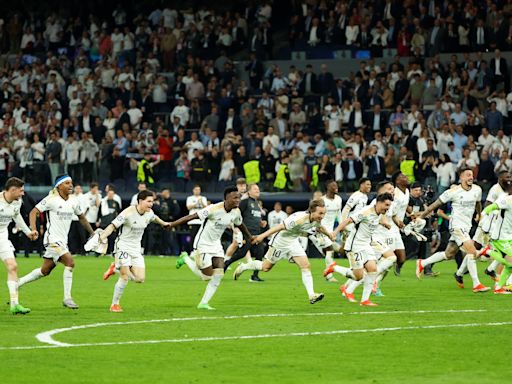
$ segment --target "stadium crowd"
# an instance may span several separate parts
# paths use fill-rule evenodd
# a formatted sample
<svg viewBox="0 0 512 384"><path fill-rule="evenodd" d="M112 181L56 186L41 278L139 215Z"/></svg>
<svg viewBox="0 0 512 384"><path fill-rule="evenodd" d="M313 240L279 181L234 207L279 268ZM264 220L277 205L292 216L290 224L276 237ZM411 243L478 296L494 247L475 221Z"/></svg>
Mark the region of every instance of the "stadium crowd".
<svg viewBox="0 0 512 384"><path fill-rule="evenodd" d="M264 190L313 191L333 177L346 193L354 191L360 178L367 175L374 183L384 180L400 169L413 182L417 181L437 192L447 188L454 182L457 168L473 167L478 180L486 191L501 170L511 170L509 112L512 106L508 66L499 49L510 49L509 4L487 2L485 6L470 2L388 2L294 2L295 15L291 17L290 44L299 41L360 46L366 32L375 57L385 47L397 47L398 56L387 62L373 58L360 62L359 70L336 79L327 65L283 68L263 62L273 55L272 2L266 1L242 3L236 11L221 12L202 7L195 12L164 8L130 18L121 5L109 16L92 15L87 19L53 13L43 16L14 14L0 23L2 51L9 50L0 73L1 142L0 183L10 174L23 177L30 184L48 185L64 170L79 183L108 182L136 177L150 186L167 181L175 191L190 191L197 183L206 191L218 191L238 177L260 182ZM453 56L443 63L438 52L476 50ZM237 67L232 58L238 54L250 56L244 67ZM495 49L492 60L483 60L482 50ZM374 50L382 34L382 47Z"/></svg>

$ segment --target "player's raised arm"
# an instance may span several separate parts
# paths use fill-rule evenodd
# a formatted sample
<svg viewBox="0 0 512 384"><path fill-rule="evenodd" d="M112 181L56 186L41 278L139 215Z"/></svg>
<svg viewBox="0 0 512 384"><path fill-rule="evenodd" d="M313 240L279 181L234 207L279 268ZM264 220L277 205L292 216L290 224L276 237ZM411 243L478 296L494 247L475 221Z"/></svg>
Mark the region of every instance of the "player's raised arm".
<svg viewBox="0 0 512 384"><path fill-rule="evenodd" d="M197 213L193 213L193 214L188 215L174 221L170 223L171 228L174 227L176 227L187 223L192 220L200 218L199 217Z"/></svg>
<svg viewBox="0 0 512 384"><path fill-rule="evenodd" d="M418 216L423 219L427 216L433 211L437 209L443 205L444 203L438 198L437 200L428 206L427 205L426 209Z"/></svg>
<svg viewBox="0 0 512 384"><path fill-rule="evenodd" d="M338 235L336 234L342 231L345 230L346 226L354 222L352 218L350 217L348 217L342 221L334 231L334 235Z"/></svg>
<svg viewBox="0 0 512 384"><path fill-rule="evenodd" d="M266 238L278 232L286 229L284 222L271 228L263 233L259 235L254 237L252 241L254 243L260 243Z"/></svg>

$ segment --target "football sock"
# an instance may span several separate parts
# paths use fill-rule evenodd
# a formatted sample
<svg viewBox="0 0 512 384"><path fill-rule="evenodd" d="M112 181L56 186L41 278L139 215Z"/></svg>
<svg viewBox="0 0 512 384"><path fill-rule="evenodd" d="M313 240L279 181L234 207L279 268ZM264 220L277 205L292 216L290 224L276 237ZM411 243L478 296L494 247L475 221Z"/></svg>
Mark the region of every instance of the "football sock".
<svg viewBox="0 0 512 384"><path fill-rule="evenodd" d="M20 278L18 282L18 287L20 287L27 283L34 281L42 277L43 277L43 273L42 273L40 268L37 268L32 271L26 275Z"/></svg>
<svg viewBox="0 0 512 384"><path fill-rule="evenodd" d="M207 285L202 299L200 303L201 304L208 304L211 298L212 298L216 291L219 286L224 274L223 268L217 268L213 270L213 274L210 281L209 281Z"/></svg>
<svg viewBox="0 0 512 384"><path fill-rule="evenodd" d="M367 272L363 279L363 285L364 283L362 298L361 297L361 302L363 302L369 300L370 295L372 291L373 285L375 281L377 275L376 272Z"/></svg>
<svg viewBox="0 0 512 384"><path fill-rule="evenodd" d="M349 268L338 265L335 265L333 268L334 271L346 277L351 279L355 279L355 278L351 269Z"/></svg>
<svg viewBox="0 0 512 384"><path fill-rule="evenodd" d="M466 255L463 259L461 264L456 273L459 276L463 276L466 272L468 269L467 270L468 262L469 258L467 257L470 255Z"/></svg>
<svg viewBox="0 0 512 384"><path fill-rule="evenodd" d="M428 258L421 261L421 265L424 267L426 267L428 265L447 260L445 252L436 252Z"/></svg>
<svg viewBox="0 0 512 384"><path fill-rule="evenodd" d="M500 288L506 285L507 281L509 277L512 273L512 267L506 266L503 270L498 283L498 287Z"/></svg>
<svg viewBox="0 0 512 384"><path fill-rule="evenodd" d="M356 289L363 283L364 277L360 280L351 280L347 283L346 288L346 292L352 294L354 293L355 289Z"/></svg>
<svg viewBox="0 0 512 384"><path fill-rule="evenodd" d="M119 304L121 298L123 294L124 290L128 283L128 280L125 280L120 277L119 278L115 285L114 289L114 293L112 301L112 305L117 304Z"/></svg>
<svg viewBox="0 0 512 384"><path fill-rule="evenodd" d="M496 271L496 269L500 263L499 261L495 260L494 260L488 265L489 266L485 269L490 272L495 271Z"/></svg>
<svg viewBox="0 0 512 384"><path fill-rule="evenodd" d="M9 280L7 282L10 298L10 307L12 308L19 304L18 299L18 285L17 281Z"/></svg>
<svg viewBox="0 0 512 384"><path fill-rule="evenodd" d="M64 296L64 300L71 298L72 281L73 277L73 269L74 268L65 266L64 268L63 275Z"/></svg>
<svg viewBox="0 0 512 384"><path fill-rule="evenodd" d="M311 271L306 269L302 269L301 271L302 275L302 280L307 292L308 296L311 297L315 295L313 284L313 279Z"/></svg>
<svg viewBox="0 0 512 384"><path fill-rule="evenodd" d="M480 284L477 268L476 261L473 254L469 254L465 257L468 259L467 264L467 268L472 279L473 283L473 287L474 287Z"/></svg>
<svg viewBox="0 0 512 384"><path fill-rule="evenodd" d="M396 260L396 256L393 257L383 258L378 262L377 267L377 273L380 274L381 274L389 269L393 265Z"/></svg>

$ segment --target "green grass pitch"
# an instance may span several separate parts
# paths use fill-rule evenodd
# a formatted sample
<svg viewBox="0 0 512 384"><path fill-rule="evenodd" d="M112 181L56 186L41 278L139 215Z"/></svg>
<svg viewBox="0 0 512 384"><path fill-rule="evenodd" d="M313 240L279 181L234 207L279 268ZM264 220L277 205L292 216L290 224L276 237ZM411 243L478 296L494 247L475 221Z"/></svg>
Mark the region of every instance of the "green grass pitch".
<svg viewBox="0 0 512 384"><path fill-rule="evenodd" d="M374 299L381 305L376 308L363 308L342 299L337 285L325 282L321 275L324 260L312 260L316 291L325 293L325 300L314 305L309 305L297 266L281 262L269 273L260 275L266 282L259 284L248 283L248 272L238 281L233 281L229 271L211 303L218 311L205 312L195 309L206 286L184 266L180 271L174 268L175 258L148 257L146 282L140 286L130 281L121 303L125 313L115 314L108 311L116 276L105 282L101 275L112 260L107 257L77 257L72 294L81 307L75 312L62 307L62 265L58 266L50 276L23 287L20 291L21 304L32 308L32 313L26 316L13 316L8 312L5 270L1 268L3 308L0 317L0 383L306 383L500 383L509 381L512 370L507 362L509 338L512 333L512 296L471 293L469 276L465 276L466 290L457 289L453 280L455 262L445 262L434 268L442 273L439 278L415 279L413 261L407 263L399 279L390 273L382 287L385 297ZM46 345L36 339L37 334L50 330L106 322L101 326L69 330L52 336L59 343L88 345L74 347L15 349L11 347L33 347ZM41 264L40 258L18 259L20 276ZM492 283L482 272L485 264L479 263L482 282ZM361 288L355 293L360 297Z"/></svg>

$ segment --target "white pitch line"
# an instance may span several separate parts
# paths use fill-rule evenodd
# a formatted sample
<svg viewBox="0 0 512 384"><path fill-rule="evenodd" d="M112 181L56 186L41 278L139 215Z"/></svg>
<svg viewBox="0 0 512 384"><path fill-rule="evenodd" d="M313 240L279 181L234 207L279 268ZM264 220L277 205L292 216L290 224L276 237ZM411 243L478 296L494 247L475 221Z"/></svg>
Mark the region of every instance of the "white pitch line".
<svg viewBox="0 0 512 384"><path fill-rule="evenodd" d="M96 323L55 329L37 334L36 337L40 342L51 345L62 347L67 347L73 344L59 342L52 338L54 335L69 331L91 328L119 325L128 325L150 323L156 323L182 321L226 320L235 319L268 318L278 317L321 316L363 315L396 314L418 314L441 313L464 313L489 312L484 309L452 310L427 310L405 311L383 311L361 312L331 312L309 313L285 314L263 314L241 315L219 316L197 317L157 319L121 322L110 322Z"/></svg>
<svg viewBox="0 0 512 384"><path fill-rule="evenodd" d="M84 347L147 344L176 343L185 343L211 341L227 341L238 340L261 339L291 337L334 335L360 333L391 332L396 331L421 330L425 330L449 328L462 328L486 326L505 326L512 325L512 322L490 322L486 323L473 323L451 324L445 324L418 326L392 327L382 328L360 329L345 329L329 331L301 332L297 332L281 334L270 334L248 335L236 336L214 337L208 337L184 339L143 340L135 341L113 342L70 344L60 343L60 345L29 346L11 347L0 347L0 350L25 350L38 349L61 348Z"/></svg>

